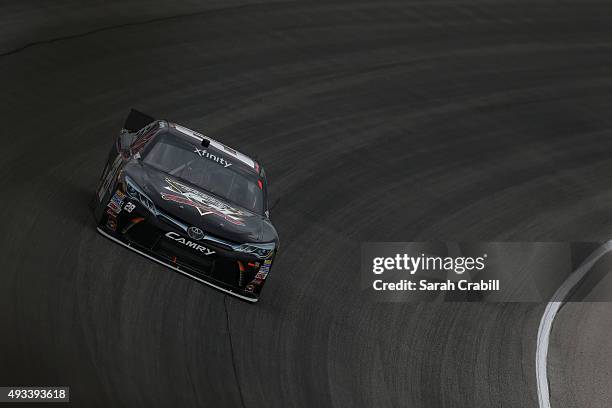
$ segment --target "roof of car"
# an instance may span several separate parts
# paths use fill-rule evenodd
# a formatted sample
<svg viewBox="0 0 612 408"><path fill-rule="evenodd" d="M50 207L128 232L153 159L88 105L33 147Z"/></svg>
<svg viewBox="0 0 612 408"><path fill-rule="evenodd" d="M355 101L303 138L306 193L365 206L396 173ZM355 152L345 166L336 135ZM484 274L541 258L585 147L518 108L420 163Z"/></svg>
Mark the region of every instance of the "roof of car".
<svg viewBox="0 0 612 408"><path fill-rule="evenodd" d="M252 158L234 149L229 147L218 141L181 125L174 123L168 122L168 125L171 131L173 130L182 135L187 136L200 142L204 139L210 141L209 147L214 148L216 152L220 152L234 163L239 164L241 168L246 168L259 175L260 169L259 164Z"/></svg>

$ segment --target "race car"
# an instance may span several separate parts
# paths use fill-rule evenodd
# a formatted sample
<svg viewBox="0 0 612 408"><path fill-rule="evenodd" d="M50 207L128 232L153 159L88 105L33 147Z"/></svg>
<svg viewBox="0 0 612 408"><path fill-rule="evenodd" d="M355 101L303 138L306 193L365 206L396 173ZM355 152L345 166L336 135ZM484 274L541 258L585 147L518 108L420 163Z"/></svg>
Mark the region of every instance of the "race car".
<svg viewBox="0 0 612 408"><path fill-rule="evenodd" d="M267 198L267 182L263 167L255 160L203 134L165 120L157 120L133 109L114 143L92 202L92 206L98 232L109 239L167 267L234 296L250 302L257 302L279 247L279 237L270 220Z"/></svg>

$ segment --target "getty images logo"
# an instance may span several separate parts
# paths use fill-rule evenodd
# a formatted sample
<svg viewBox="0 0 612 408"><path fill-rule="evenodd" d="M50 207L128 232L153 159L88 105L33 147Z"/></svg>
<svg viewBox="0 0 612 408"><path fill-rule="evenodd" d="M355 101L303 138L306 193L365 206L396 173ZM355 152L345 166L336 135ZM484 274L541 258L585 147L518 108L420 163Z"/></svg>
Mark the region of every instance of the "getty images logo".
<svg viewBox="0 0 612 408"><path fill-rule="evenodd" d="M483 270L486 265L487 254L477 257L456 257L426 256L424 253L419 256L410 256L406 254L397 254L393 257L373 257L372 272L377 275L387 271L396 270L409 272L412 276L418 271L451 271L460 275L466 272Z"/></svg>

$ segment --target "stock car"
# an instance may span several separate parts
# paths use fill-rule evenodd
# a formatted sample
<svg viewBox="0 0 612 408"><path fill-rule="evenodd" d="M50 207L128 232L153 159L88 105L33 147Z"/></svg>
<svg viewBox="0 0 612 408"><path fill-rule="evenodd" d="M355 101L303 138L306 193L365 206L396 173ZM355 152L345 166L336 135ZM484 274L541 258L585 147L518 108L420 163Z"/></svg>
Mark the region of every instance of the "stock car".
<svg viewBox="0 0 612 408"><path fill-rule="evenodd" d="M266 176L263 167L255 160L209 137L180 125L164 120L157 120L133 109L113 145L92 202L92 208L99 233L115 242L180 273L247 301L254 302L258 300L279 246L279 237L269 217Z"/></svg>

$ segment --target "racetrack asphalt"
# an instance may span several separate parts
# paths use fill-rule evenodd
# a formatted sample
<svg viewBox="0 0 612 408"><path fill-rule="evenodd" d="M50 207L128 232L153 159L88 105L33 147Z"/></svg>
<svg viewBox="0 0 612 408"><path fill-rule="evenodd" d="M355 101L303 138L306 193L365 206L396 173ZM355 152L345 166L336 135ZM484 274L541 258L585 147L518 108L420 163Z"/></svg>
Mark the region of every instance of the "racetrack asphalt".
<svg viewBox="0 0 612 408"><path fill-rule="evenodd" d="M4 133L0 167L2 233L0 237L0 385L70 385L74 406L344 407L536 407L535 342L544 304L377 304L360 291L359 261L361 241L604 241L610 239L612 190L612 32L610 3L587 1L464 1L348 3L146 1L45 3L33 0L0 5L0 117ZM181 123L259 158L266 168L273 200L280 200L271 213L283 245L261 299L256 306L234 299L128 251L97 234L87 207L113 139L131 107ZM566 304L553 327L549 372L553 407L610 406L610 306L605 303Z"/></svg>

